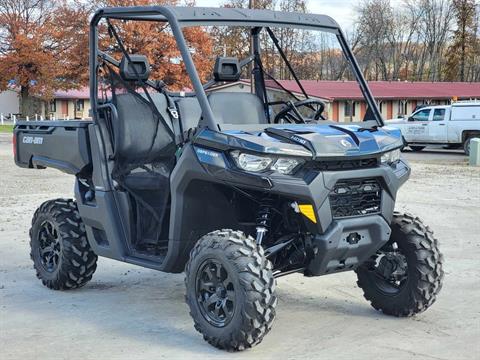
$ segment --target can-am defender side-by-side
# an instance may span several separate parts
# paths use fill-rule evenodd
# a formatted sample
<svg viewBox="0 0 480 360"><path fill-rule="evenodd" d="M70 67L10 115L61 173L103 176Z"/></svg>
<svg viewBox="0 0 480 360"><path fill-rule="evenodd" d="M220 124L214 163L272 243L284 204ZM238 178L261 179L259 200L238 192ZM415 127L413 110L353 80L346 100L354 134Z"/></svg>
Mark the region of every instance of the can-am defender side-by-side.
<svg viewBox="0 0 480 360"><path fill-rule="evenodd" d="M226 350L241 350L258 344L271 329L277 305L274 278L294 273L316 276L354 270L366 298L375 309L394 316L410 316L426 310L434 302L443 282L442 257L432 231L413 215L393 212L398 189L410 176L410 166L399 156L403 138L398 130L384 126L378 107L337 23L327 16L254 10L181 7L136 7L99 9L90 23L90 86L93 121L51 121L18 123L14 132L15 161L18 166L41 169L49 166L75 176L75 200L58 199L45 202L35 211L30 232L32 259L39 279L50 289L65 290L84 286L93 276L98 255L166 272L185 272L186 298L196 328L211 345ZM275 32L286 29L300 29L332 35L340 45L334 50L346 59L366 101L364 122L342 123L326 120L326 102L307 94ZM151 65L140 49L132 50L122 42L121 25L132 21L165 23L176 42L194 91L187 93L170 93L159 79L151 79ZM246 28L251 38L251 54L247 58L217 57L210 82L202 85L193 60L194 52L185 39L183 30L190 26ZM264 66L261 49L266 40L276 52L298 86L298 92L288 91ZM244 73L254 76L252 91L226 91L224 85L239 82ZM99 37L100 28L109 35L115 55L101 48L106 36ZM293 100L278 99L279 91L287 93Z"/></svg>

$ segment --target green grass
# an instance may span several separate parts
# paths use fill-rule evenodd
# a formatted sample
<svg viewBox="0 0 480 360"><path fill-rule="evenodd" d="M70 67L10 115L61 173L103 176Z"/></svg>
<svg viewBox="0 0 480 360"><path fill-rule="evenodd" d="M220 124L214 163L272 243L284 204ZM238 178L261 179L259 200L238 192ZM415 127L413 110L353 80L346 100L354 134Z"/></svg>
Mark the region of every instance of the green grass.
<svg viewBox="0 0 480 360"><path fill-rule="evenodd" d="M13 131L13 125L0 125L0 133L12 133Z"/></svg>

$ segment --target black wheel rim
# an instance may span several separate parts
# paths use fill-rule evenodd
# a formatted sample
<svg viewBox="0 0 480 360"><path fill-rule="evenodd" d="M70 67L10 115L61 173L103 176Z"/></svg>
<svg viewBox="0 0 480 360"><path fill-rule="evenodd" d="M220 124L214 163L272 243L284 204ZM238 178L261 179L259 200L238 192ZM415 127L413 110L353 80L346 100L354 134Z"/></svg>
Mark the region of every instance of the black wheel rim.
<svg viewBox="0 0 480 360"><path fill-rule="evenodd" d="M61 245L60 236L59 232L52 222L48 221L44 221L41 225L38 234L39 250L39 257L42 265L47 272L54 272L57 268L59 263L60 257Z"/></svg>
<svg viewBox="0 0 480 360"><path fill-rule="evenodd" d="M205 319L211 324L217 327L224 327L230 322L234 315L235 309L235 292L234 285L225 267L218 261L210 259L203 262L197 273L196 282L196 287L197 301L201 312Z"/></svg>
<svg viewBox="0 0 480 360"><path fill-rule="evenodd" d="M373 272L376 285L381 292L388 295L396 295L401 292L408 280L408 265L406 257L398 246L396 242L392 242L378 251L371 261L369 270Z"/></svg>

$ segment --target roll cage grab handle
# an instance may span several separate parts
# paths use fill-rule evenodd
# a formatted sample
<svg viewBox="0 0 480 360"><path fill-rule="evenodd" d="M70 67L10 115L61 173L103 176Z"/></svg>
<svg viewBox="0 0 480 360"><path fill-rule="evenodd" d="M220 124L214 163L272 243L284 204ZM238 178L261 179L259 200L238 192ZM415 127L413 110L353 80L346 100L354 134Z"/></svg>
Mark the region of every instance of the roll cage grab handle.
<svg viewBox="0 0 480 360"><path fill-rule="evenodd" d="M107 8L98 10L94 15L90 23L89 60L90 84L90 94L92 111L95 122L99 108L98 103L98 78L97 74L99 66L98 31L98 24L103 18L108 19L166 22L170 25L171 29L181 55L188 75L191 81L198 101L202 110L202 117L199 124L200 127L206 127L212 130L218 130L218 126L207 98L204 86L200 79L187 44L182 31L182 27L173 10L168 7L155 6L151 7L115 8ZM368 109L372 114L378 126L385 126L382 117L366 81L341 29L337 27L315 26L312 25L311 28L327 28L331 32L333 29L343 51L343 53L346 59L351 66L356 79L367 102ZM211 25L222 25L221 21L212 19ZM260 27L255 25L243 24L253 29ZM157 19L153 16L160 16L164 18ZM223 25L232 25L231 22L227 22ZM271 32L270 28L266 25L267 31ZM291 25L287 22L278 24ZM276 23L269 24L275 27ZM139 16L136 19L134 15Z"/></svg>

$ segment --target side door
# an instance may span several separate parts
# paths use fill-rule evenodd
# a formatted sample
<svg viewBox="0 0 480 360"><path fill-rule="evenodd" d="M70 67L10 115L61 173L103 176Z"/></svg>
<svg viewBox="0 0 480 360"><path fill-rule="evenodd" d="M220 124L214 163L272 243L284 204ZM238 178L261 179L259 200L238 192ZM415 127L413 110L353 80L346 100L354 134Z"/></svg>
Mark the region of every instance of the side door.
<svg viewBox="0 0 480 360"><path fill-rule="evenodd" d="M405 126L404 136L407 142L428 142L429 121L431 110L430 108L425 108L419 110L410 116L406 125Z"/></svg>
<svg viewBox="0 0 480 360"><path fill-rule="evenodd" d="M449 112L447 108L444 108L438 108L432 109L432 113L433 112L431 121L429 121L428 130L428 142L445 143L448 141L448 116Z"/></svg>

